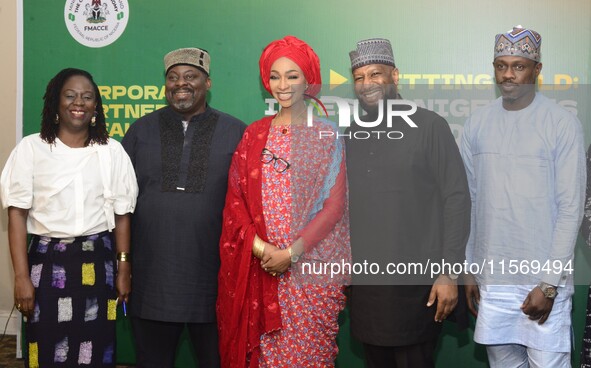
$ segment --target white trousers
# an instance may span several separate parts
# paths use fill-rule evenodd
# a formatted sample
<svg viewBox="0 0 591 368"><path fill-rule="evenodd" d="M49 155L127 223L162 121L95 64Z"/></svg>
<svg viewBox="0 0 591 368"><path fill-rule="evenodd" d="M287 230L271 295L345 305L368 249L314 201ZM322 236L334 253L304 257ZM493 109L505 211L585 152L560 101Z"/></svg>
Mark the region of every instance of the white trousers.
<svg viewBox="0 0 591 368"><path fill-rule="evenodd" d="M486 345L489 363L491 368L571 368L571 354L563 352L550 352L532 349L522 345L514 344L505 344L503 345Z"/></svg>

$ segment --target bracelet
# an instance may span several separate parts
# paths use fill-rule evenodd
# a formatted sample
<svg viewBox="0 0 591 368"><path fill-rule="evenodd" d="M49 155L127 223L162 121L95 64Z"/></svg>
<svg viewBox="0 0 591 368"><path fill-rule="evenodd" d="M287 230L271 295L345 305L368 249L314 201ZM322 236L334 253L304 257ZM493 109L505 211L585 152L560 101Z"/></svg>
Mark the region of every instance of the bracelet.
<svg viewBox="0 0 591 368"><path fill-rule="evenodd" d="M264 251L265 245L263 241L256 235L255 236L253 243L253 247L252 251L253 255L257 258L262 259Z"/></svg>
<svg viewBox="0 0 591 368"><path fill-rule="evenodd" d="M117 255L117 260L123 262L129 262L131 257L130 258L130 253L126 252L118 252Z"/></svg>
<svg viewBox="0 0 591 368"><path fill-rule="evenodd" d="M264 251L264 245L259 237L255 235L255 237L253 243L253 255L257 258L262 259Z"/></svg>

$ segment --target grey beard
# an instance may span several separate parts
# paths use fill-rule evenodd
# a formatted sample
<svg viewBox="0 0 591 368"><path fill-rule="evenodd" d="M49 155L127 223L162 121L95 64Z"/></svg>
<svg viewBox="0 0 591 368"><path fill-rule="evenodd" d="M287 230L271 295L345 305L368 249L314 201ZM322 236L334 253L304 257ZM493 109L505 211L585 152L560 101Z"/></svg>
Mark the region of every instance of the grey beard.
<svg viewBox="0 0 591 368"><path fill-rule="evenodd" d="M193 102L191 101L183 101L181 102L176 102L170 103L175 109L180 110L185 110L191 107Z"/></svg>

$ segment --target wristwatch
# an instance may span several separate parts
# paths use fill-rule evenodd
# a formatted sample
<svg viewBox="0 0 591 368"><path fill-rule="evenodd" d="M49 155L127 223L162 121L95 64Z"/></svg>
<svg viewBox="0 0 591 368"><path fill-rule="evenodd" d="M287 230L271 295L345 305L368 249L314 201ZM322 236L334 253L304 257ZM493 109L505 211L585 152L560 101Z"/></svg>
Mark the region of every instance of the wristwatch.
<svg viewBox="0 0 591 368"><path fill-rule="evenodd" d="M537 286L540 288L546 298L554 300L558 294L557 289L555 286L549 284L544 282L540 282Z"/></svg>
<svg viewBox="0 0 591 368"><path fill-rule="evenodd" d="M292 249L292 247L289 247L288 249L287 247L290 257L292 265L293 263L297 263L299 261L300 255L294 253Z"/></svg>
<svg viewBox="0 0 591 368"><path fill-rule="evenodd" d="M453 281L455 281L459 278L459 274L451 273L447 274L442 274L445 276L446 276Z"/></svg>

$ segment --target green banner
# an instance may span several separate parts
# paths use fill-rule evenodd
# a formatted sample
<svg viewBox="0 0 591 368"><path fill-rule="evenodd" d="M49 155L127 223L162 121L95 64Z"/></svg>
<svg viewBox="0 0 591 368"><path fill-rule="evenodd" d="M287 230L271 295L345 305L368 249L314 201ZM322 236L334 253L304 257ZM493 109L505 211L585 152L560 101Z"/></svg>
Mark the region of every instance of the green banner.
<svg viewBox="0 0 591 368"><path fill-rule="evenodd" d="M39 131L44 90L50 78L63 68L76 67L90 71L99 85L103 99L111 136L120 140L128 127L139 117L165 105L163 56L171 50L182 47L199 47L208 50L211 56L212 88L208 96L209 104L249 123L263 116L269 110L268 95L261 85L258 66L259 55L268 42L290 34L305 40L315 49L321 59L323 84L346 85L351 83L349 53L360 39L376 37L389 38L392 43L396 62L401 74L402 91L415 85L484 85L494 83L492 63L495 34L504 32L519 24L537 31L543 36L541 89L552 84L573 90L590 83L591 2L575 0L554 1L544 0L509 1L439 0L393 1L381 0L355 1L284 1L210 1L178 0L167 2L152 0L24 0L23 136ZM438 366L486 367L486 359L483 349L472 344L471 332L456 332L453 325L446 326L437 357ZM348 337L348 319L344 313L339 338L339 367L361 367L361 347ZM579 349L585 306L585 287L579 285L575 302L575 347ZM127 322L120 321L119 361L133 361ZM574 106L573 110L578 113L589 138L589 113ZM178 366L192 366L192 358L185 349ZM590 269L580 248L577 260L579 269ZM588 99L574 104L588 104Z"/></svg>
<svg viewBox="0 0 591 368"><path fill-rule="evenodd" d="M367 2L317 1L269 1L235 2L231 1L201 2L182 0L166 3L154 0L102 0L98 15L93 11L92 0L54 0L41 2L25 0L24 8L24 135L38 131L44 88L51 77L64 67L76 67L89 70L101 87L111 136L120 139L129 125L140 116L163 105L163 56L172 49L194 46L206 49L212 54L211 77L214 83L208 99L211 105L236 116L248 123L263 116L267 108L264 99L269 97L259 80L258 61L262 49L272 40L291 34L307 41L321 57L323 84L351 84L348 53L360 38L383 37L391 40L403 85L426 84L493 84L492 58L495 34L506 31L518 23L536 30L543 36L542 59L544 64L541 80L542 85L555 83L572 86L589 83L589 68L591 33L587 31L591 23L591 3L567 0L557 7L555 2L531 0L517 4L511 1L488 2L459 0L451 1L423 0L412 2L371 1Z"/></svg>

